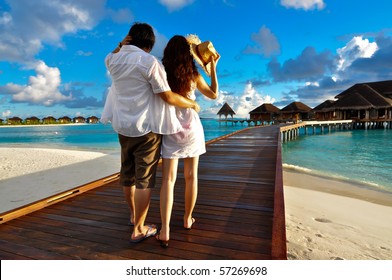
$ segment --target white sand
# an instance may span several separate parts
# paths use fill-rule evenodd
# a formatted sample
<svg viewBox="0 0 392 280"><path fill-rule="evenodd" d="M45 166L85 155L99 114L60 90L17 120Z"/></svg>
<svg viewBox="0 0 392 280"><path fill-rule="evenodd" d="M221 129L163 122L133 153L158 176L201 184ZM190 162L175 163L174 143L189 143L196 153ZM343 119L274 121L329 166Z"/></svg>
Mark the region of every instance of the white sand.
<svg viewBox="0 0 392 280"><path fill-rule="evenodd" d="M8 211L79 186L115 173L119 171L120 165L119 154L108 154L97 152L53 149L33 148L20 148L14 147L6 148L0 147L0 214Z"/></svg>
<svg viewBox="0 0 392 280"><path fill-rule="evenodd" d="M354 184L294 172L284 171L286 223L288 246L288 258L306 260L331 260L336 259L359 260L372 260L376 259L387 260L392 260L392 194L374 191Z"/></svg>
<svg viewBox="0 0 392 280"><path fill-rule="evenodd" d="M284 173L286 220L288 247L288 258L306 260L310 259L325 260L333 259L366 260L380 259L387 260L392 260L392 193L385 193L368 189L362 186L296 172L285 169ZM109 154L93 152L35 148L0 148L0 214L24 205L112 174L118 172L120 167L119 153Z"/></svg>

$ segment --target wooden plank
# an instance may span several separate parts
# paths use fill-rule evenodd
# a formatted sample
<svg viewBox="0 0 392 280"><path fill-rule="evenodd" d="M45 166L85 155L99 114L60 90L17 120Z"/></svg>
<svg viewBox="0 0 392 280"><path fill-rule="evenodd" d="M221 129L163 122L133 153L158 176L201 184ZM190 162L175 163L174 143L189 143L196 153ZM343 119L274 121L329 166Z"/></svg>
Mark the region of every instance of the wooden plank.
<svg viewBox="0 0 392 280"><path fill-rule="evenodd" d="M53 200L60 203L46 203L45 208L29 213L36 208L29 205L27 210L17 209L18 215L8 213L0 228L0 238L5 246L0 248L0 256L13 259L196 259L285 259L285 237L283 187L279 146L279 128L262 127L250 128L209 143L207 147L207 153L200 158L199 173L199 193L194 215L196 222L191 230L183 229L184 191L183 165L181 160L175 190L175 198L171 222L171 241L168 249L161 248L152 237L139 244L133 244L129 241L132 229L128 224L129 214L116 174L107 182L96 182L83 188L83 193ZM161 165L157 173L157 186L153 189L149 214L147 218L148 223L160 224L159 195L161 176Z"/></svg>
<svg viewBox="0 0 392 280"><path fill-rule="evenodd" d="M61 193L38 201L25 206L20 207L20 208L5 212L0 214L0 224L36 211L78 195L108 183L114 180L118 179L118 174L114 174L98 180L92 182L69 190Z"/></svg>

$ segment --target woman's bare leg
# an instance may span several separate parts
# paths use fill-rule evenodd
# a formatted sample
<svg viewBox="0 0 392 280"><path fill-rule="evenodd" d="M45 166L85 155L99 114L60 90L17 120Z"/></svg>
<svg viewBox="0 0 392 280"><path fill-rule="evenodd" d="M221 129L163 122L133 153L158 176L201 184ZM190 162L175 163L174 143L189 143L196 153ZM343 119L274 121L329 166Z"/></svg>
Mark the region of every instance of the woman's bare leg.
<svg viewBox="0 0 392 280"><path fill-rule="evenodd" d="M194 208L196 203L198 192L198 170L199 156L191 158L184 158L184 166L185 188L185 202L184 225L185 228L191 228L194 221L193 216L192 218Z"/></svg>
<svg viewBox="0 0 392 280"><path fill-rule="evenodd" d="M178 159L162 159L162 185L160 195L160 207L162 226L159 235L159 239L166 241L170 239L170 222L173 204L174 194L174 186L176 181L178 164Z"/></svg>

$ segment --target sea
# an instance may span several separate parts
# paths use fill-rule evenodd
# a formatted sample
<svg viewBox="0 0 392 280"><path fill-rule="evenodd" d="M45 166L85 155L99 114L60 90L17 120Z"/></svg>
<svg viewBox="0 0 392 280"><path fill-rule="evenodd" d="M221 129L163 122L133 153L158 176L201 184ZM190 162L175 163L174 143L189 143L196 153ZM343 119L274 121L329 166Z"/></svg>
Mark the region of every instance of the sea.
<svg viewBox="0 0 392 280"><path fill-rule="evenodd" d="M282 156L284 167L316 175L325 176L364 184L392 192L392 129L375 129L373 130L355 130L333 131L328 133L308 135L303 130L296 139L282 143ZM113 130L110 124L84 124L80 125L49 125L0 127L0 147L24 147L28 146L37 147L84 150L111 153L118 153L120 148L117 135ZM235 124L220 122L216 119L202 119L206 141L246 128L248 124Z"/></svg>

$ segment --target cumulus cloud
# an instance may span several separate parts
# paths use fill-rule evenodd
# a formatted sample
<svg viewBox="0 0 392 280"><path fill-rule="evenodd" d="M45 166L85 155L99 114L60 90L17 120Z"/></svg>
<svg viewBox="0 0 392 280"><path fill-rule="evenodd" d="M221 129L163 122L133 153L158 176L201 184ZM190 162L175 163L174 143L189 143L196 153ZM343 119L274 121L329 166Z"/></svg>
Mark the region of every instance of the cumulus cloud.
<svg viewBox="0 0 392 280"><path fill-rule="evenodd" d="M222 106L226 102L232 107L236 114L235 117L240 118L249 118L249 112L264 103L275 103L276 99L268 95L264 95L256 90L251 82L248 82L245 86L243 91L240 96L226 92L221 92L218 98L215 103L219 108L216 108L216 113Z"/></svg>
<svg viewBox="0 0 392 280"><path fill-rule="evenodd" d="M2 112L2 116L3 118L7 118L11 116L12 112L9 110L5 110L7 111Z"/></svg>
<svg viewBox="0 0 392 280"><path fill-rule="evenodd" d="M41 104L47 106L51 106L55 104L63 102L67 100L71 100L73 96L67 96L62 94L59 89L61 83L60 72L58 68L54 67L48 67L43 61L39 61L36 66L35 69L37 76L30 76L29 80L28 85L23 86L14 84L9 84L5 86L12 92L15 92L12 97L12 102L20 102L32 104Z"/></svg>
<svg viewBox="0 0 392 280"><path fill-rule="evenodd" d="M86 83L70 83L62 85L61 82L61 75L59 69L55 67L49 67L42 61L38 61L34 68L36 75L34 76L30 76L26 85L22 85L11 83L0 87L0 92L6 97L10 96L12 103L26 103L32 105L43 105L48 107L60 104L68 108L99 108L103 106L103 97L101 101L95 97L89 96L85 96L83 91L81 88L92 86L92 84Z"/></svg>
<svg viewBox="0 0 392 280"><path fill-rule="evenodd" d="M268 95L264 96L260 93L254 88L252 83L248 82L250 83L247 83L242 94L239 99L239 103L235 106L236 110L235 111L237 116L240 117L245 118L249 116L249 112L264 103L274 103L275 99Z"/></svg>
<svg viewBox="0 0 392 280"><path fill-rule="evenodd" d="M43 43L47 43L62 46L61 38L64 34L75 33L81 30L91 30L105 14L105 0L87 0L81 1L63 0L41 1L12 0L7 2L9 6L9 11L0 14L0 25L1 29L0 44L0 60L23 63L34 60L34 56L42 49Z"/></svg>
<svg viewBox="0 0 392 280"><path fill-rule="evenodd" d="M381 35L375 38L374 47L377 46L377 48L370 57L370 53L364 54L361 55L357 48L357 52L353 51L357 55L355 56L351 55L350 57L354 59L345 68L336 73L337 80L351 80L353 84L360 82L366 82L387 80L391 80L392 58L392 38Z"/></svg>
<svg viewBox="0 0 392 280"><path fill-rule="evenodd" d="M378 49L377 43L375 42L370 43L368 39L365 39L361 36L356 36L349 42L344 47L337 49L337 53L339 57L338 66L338 71L344 71L348 67L356 60L359 58L371 58L375 53Z"/></svg>
<svg viewBox="0 0 392 280"><path fill-rule="evenodd" d="M262 26L259 31L258 33L253 33L251 36L252 41L256 44L253 46L247 46L247 47L244 51L245 54L258 54L262 55L266 57L270 57L272 55L281 53L280 52L280 45L276 36L272 33L270 29L265 26Z"/></svg>
<svg viewBox="0 0 392 280"><path fill-rule="evenodd" d="M170 11L172 11L179 10L188 5L192 4L195 1L193 0L159 0L160 3L164 6Z"/></svg>
<svg viewBox="0 0 392 280"><path fill-rule="evenodd" d="M336 50L336 60L335 65L331 67L331 71L326 71L323 76L321 71L320 76L312 80L301 79L307 83L283 93L283 98L274 105L286 105L291 102L299 100L312 107L316 106L328 99L333 100L337 94L357 83L371 82L391 79L392 59L392 38L379 35L373 43L361 36L354 37L344 46Z"/></svg>
<svg viewBox="0 0 392 280"><path fill-rule="evenodd" d="M306 47L303 51L298 57L294 59L290 59L286 61L281 65L276 58L272 59L268 64L267 67L275 82L300 81L313 81L322 78L325 74L334 69L335 59L331 52L327 50L319 53L312 47Z"/></svg>
<svg viewBox="0 0 392 280"><path fill-rule="evenodd" d="M323 0L281 0L280 2L284 7L289 8L299 9L310 10L315 9L320 10L324 9L326 5Z"/></svg>

